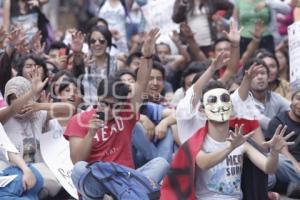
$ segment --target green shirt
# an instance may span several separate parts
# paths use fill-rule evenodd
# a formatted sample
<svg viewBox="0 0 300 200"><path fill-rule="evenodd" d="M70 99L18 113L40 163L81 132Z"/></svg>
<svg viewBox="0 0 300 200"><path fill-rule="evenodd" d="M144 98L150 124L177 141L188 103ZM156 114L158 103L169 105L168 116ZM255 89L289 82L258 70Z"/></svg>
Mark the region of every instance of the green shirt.
<svg viewBox="0 0 300 200"><path fill-rule="evenodd" d="M266 28L263 34L263 36L271 35L267 28L270 22L270 12L269 7L266 7L259 11L256 11L256 4L262 2L261 0L235 0L235 5L238 12L240 27L244 27L241 33L241 37L252 38L252 34L250 33L254 31L254 29L256 21L260 19L263 21Z"/></svg>

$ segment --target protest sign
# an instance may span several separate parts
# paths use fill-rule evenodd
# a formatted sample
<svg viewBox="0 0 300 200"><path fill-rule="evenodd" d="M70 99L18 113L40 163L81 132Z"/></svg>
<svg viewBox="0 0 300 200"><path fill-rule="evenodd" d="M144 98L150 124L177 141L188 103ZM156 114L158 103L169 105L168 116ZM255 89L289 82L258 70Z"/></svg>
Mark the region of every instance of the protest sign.
<svg viewBox="0 0 300 200"><path fill-rule="evenodd" d="M3 127L0 122L0 148L6 152L8 152L19 153L19 152L14 145L10 140L6 134L6 133ZM7 157L7 155L5 152L5 156Z"/></svg>
<svg viewBox="0 0 300 200"><path fill-rule="evenodd" d="M67 140L63 136L63 130L59 124L57 120L50 120L50 131L45 133L41 134L40 139L41 152L44 160L47 165L52 172L61 184L70 195L77 199L78 199L77 191L71 179L71 173L73 166L70 156L69 144Z"/></svg>
<svg viewBox="0 0 300 200"><path fill-rule="evenodd" d="M290 68L290 80L291 88L292 90L300 86L300 22L296 22L294 23L288 27L288 34L289 48Z"/></svg>

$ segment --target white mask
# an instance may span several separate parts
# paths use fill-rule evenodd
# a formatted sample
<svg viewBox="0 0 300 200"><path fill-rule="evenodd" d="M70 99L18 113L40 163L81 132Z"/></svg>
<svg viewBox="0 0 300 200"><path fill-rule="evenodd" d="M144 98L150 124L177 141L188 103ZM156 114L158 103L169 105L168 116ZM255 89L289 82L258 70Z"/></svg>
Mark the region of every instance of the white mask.
<svg viewBox="0 0 300 200"><path fill-rule="evenodd" d="M204 94L203 99L203 103L205 111L206 114L208 119L211 120L219 122L223 122L228 121L232 112L232 104L229 93L226 89L219 88L210 90Z"/></svg>

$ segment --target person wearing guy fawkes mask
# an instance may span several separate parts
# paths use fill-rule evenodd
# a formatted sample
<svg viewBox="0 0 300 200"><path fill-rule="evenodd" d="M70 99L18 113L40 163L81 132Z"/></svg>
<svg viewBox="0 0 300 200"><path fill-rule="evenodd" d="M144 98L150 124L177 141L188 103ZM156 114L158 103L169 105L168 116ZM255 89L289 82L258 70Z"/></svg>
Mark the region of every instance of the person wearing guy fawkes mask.
<svg viewBox="0 0 300 200"><path fill-rule="evenodd" d="M200 129L185 143L180 148L173 159L172 166L168 176L164 179L161 191L161 199L202 199L206 200L227 199L243 199L243 192L241 188L243 164L243 157L245 153L254 164L265 173L275 173L278 161L278 154L281 149L289 144L286 140L294 134L290 132L287 136L283 137L287 127L278 126L273 137L270 141L264 144L270 148L270 152L266 157L249 143L247 141L254 133L255 129L259 128L258 121L234 118L230 119L233 109L233 105L229 93L221 82L211 80L203 91L203 95L202 102L204 110L203 115L207 118L206 125ZM267 199L267 194L252 198L254 199ZM233 127L233 131L229 130Z"/></svg>

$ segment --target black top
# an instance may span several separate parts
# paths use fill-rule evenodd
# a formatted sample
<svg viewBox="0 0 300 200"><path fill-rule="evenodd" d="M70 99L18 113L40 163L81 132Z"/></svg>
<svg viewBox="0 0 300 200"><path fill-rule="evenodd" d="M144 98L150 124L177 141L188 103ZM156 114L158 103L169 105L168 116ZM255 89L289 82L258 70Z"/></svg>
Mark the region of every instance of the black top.
<svg viewBox="0 0 300 200"><path fill-rule="evenodd" d="M276 129L279 124L287 125L287 130L285 134L286 135L291 132L294 131L295 133L295 135L291 137L288 141L293 141L296 143L288 147L289 151L295 158L299 163L300 159L300 122L293 121L289 116L288 113L288 111L283 111L285 112L282 112L278 115L273 118L272 119L269 124L266 137L268 138L266 139L271 139L274 134Z"/></svg>

